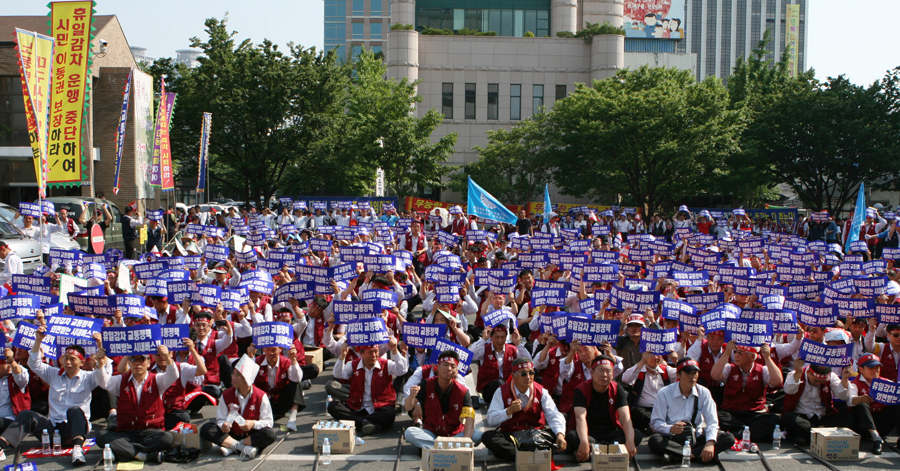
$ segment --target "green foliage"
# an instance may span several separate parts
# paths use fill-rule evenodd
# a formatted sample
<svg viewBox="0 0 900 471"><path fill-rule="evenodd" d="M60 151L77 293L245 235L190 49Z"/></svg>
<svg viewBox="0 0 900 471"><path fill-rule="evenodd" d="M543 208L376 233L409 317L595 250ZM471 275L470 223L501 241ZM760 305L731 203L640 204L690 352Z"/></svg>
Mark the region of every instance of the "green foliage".
<svg viewBox="0 0 900 471"><path fill-rule="evenodd" d="M480 31L469 28L462 28L455 31L448 29L441 29L428 27L423 29L420 34L425 35L447 35L470 36L496 36L497 33L493 31Z"/></svg>
<svg viewBox="0 0 900 471"><path fill-rule="evenodd" d="M738 138L744 125L741 112L728 109L728 93L714 77L697 84L690 71L645 66L633 71L621 69L614 78L594 82L593 87L579 85L573 94L555 104L542 128L546 158L552 166L555 183L566 195L596 197L619 194L629 197L649 211L675 204L698 193L707 186L715 171L723 166L726 158L738 150Z"/></svg>
<svg viewBox="0 0 900 471"><path fill-rule="evenodd" d="M528 38L534 38L535 36L533 32L529 31L527 31L524 35L523 37Z"/></svg>
<svg viewBox="0 0 900 471"><path fill-rule="evenodd" d="M570 31L558 31L556 34L557 37L562 38L575 38L576 34Z"/></svg>
<svg viewBox="0 0 900 471"><path fill-rule="evenodd" d="M414 25L410 24L407 24L395 23L391 25L391 31L398 30L414 30Z"/></svg>
<svg viewBox="0 0 900 471"><path fill-rule="evenodd" d="M579 31L575 35L575 37L584 38L586 43L591 43L593 37L597 35L606 35L615 34L625 36L625 32L624 28L614 26L608 22L604 22L603 24L586 22L585 28Z"/></svg>

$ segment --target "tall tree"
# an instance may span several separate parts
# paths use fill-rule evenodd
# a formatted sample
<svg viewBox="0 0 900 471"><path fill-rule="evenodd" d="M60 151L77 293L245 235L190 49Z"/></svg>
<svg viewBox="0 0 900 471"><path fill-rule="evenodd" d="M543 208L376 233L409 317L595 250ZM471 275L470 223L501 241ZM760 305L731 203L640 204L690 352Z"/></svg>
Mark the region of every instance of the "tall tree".
<svg viewBox="0 0 900 471"><path fill-rule="evenodd" d="M441 179L455 169L444 164L452 154L457 136L453 132L432 142L431 135L443 120L443 115L435 109L429 109L420 119L415 116L416 104L422 101L416 93L417 82L410 82L405 78L397 81L386 78L386 66L370 52L366 51L359 55L355 63L353 85L350 89L345 123L343 127L341 152L349 159L358 158L373 171L378 167L384 170L387 188L391 194L399 197L415 195L425 187L443 188L447 185Z"/></svg>
<svg viewBox="0 0 900 471"><path fill-rule="evenodd" d="M553 175L555 183L565 194L592 197L611 194L628 194L648 212L673 204L710 186L728 156L737 151L739 135L744 126L741 111L729 110L727 90L713 77L696 84L690 71L644 66L636 70L620 70L614 78L596 81L591 88L580 84L573 94L555 105L544 128L548 159L555 168Z"/></svg>

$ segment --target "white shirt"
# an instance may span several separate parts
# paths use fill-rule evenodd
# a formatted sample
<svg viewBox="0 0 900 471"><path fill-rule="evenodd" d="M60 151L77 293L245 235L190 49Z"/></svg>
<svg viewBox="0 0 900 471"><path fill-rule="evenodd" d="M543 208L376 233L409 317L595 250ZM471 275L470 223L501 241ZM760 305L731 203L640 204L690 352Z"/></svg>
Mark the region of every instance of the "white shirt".
<svg viewBox="0 0 900 471"><path fill-rule="evenodd" d="M215 349L217 354L221 354L226 349L230 346L233 341L232 336L221 336L215 340ZM211 337L208 336L202 340L198 338L195 342L197 351L202 355L205 348Z"/></svg>
<svg viewBox="0 0 900 471"><path fill-rule="evenodd" d="M474 345L470 346L470 350L473 352L472 359L473 362L478 362L479 366L483 363L485 352L485 343L491 343L491 350L498 363L498 371L503 372L504 355L505 351L497 352L493 350L493 346L490 340L486 341L482 338L477 341ZM531 358L530 353L522 345L518 345L517 348L518 352L516 357L523 357Z"/></svg>
<svg viewBox="0 0 900 471"><path fill-rule="evenodd" d="M661 389L656 397L655 405L651 415L651 427L653 431L662 434L670 434L672 425L681 421L689 424L694 414L693 398L697 395L698 405L697 422L695 426L700 424L701 420L706 424L705 433L706 441L716 440L719 428L716 405L706 387L695 385L692 389L690 395L686 397L682 394L679 383L675 382Z"/></svg>
<svg viewBox="0 0 900 471"><path fill-rule="evenodd" d="M278 365L277 360L275 365L273 366L268 363L268 360L265 360L261 366L268 366L269 368L267 376L267 381L270 388L274 388L277 382ZM302 380L302 371L299 364L291 364L287 372L289 382L300 383Z"/></svg>
<svg viewBox="0 0 900 471"><path fill-rule="evenodd" d="M431 368L429 374L428 378L423 378L422 372L422 368L417 368L412 375L407 381L402 390L403 398L404 399L409 396L411 387L420 385L432 377L436 376L436 368ZM465 383L465 379L462 375L458 373L456 379L461 384L465 390L468 390Z"/></svg>
<svg viewBox="0 0 900 471"><path fill-rule="evenodd" d="M29 351L28 369L49 385L48 399L49 403L49 418L54 425L67 421L67 409L77 407L82 410L88 423L88 430L90 431L91 406L92 392L99 384L102 368L97 368L92 372L81 370L71 379L65 372L60 373L60 369L51 366L41 361L41 351L35 352ZM111 362L107 362L107 368L111 368Z"/></svg>
<svg viewBox="0 0 900 471"><path fill-rule="evenodd" d="M550 427L554 434L565 433L566 427L565 416L559 412L557 407L547 389L543 389L543 393L540 399L545 420ZM487 417L487 424L491 427L498 427L504 422L510 418L507 414L506 408L509 407L503 403L503 393L498 389L494 395L490 404ZM524 393L520 392L513 381L511 382L512 388L521 402L523 408L527 405L531 392L531 387Z"/></svg>
<svg viewBox="0 0 900 471"><path fill-rule="evenodd" d="M4 260L5 264L4 271L0 275L0 284L4 284L11 281L13 275L18 274L23 274L23 263L19 256L10 248L9 254L7 256Z"/></svg>
<svg viewBox="0 0 900 471"><path fill-rule="evenodd" d="M259 416L251 430L260 430L264 428L272 427L274 422L272 410L268 395L263 395L261 400ZM224 424L229 412L228 406L223 398L218 401L216 423L220 428ZM253 386L251 386L250 392L246 397L242 396L239 390L235 387L235 392L239 405L239 412L243 415L249 399L252 395L253 390Z"/></svg>
<svg viewBox="0 0 900 471"><path fill-rule="evenodd" d="M16 416L12 406L11 396L8 385L8 376L0 378L0 417L10 420L15 420ZM28 385L30 377L28 369L22 368L22 373L17 375L13 374L13 379L20 391L24 391Z"/></svg>
<svg viewBox="0 0 900 471"><path fill-rule="evenodd" d="M180 373L178 368L170 365L164 373L155 375L155 380L157 388L157 394L162 398L166 390L179 379ZM124 375L119 375L111 376L111 372L107 372L106 368L100 368L101 373L98 382L100 387L112 393L118 397L121 390L121 382ZM138 404L140 403L141 396L144 383L149 376L147 373L142 381L138 381L134 375L130 379L135 388Z"/></svg>
<svg viewBox="0 0 900 471"><path fill-rule="evenodd" d="M796 407L795 412L809 416L814 414L821 418L825 416L826 412L825 406L821 403L820 388L816 387L805 387L803 392ZM833 396L845 401L849 400L850 392L841 385L841 380L833 373L829 373L828 380L831 388L831 392ZM799 389L799 384L803 383L807 380L804 372L799 383L795 379L795 374L790 374L785 381L784 386L784 390L786 394L796 394Z"/></svg>
<svg viewBox="0 0 900 471"><path fill-rule="evenodd" d="M375 370L381 370L381 365L378 360L371 369L365 367L364 362L360 360L356 369L357 371L362 370L365 375L365 380L362 403L362 407L370 414L374 413L374 403L372 397L372 378ZM401 355L396 355L396 361L387 359L388 373L395 378L406 374L408 369L408 362L405 356ZM339 361L335 364L333 374L336 379L340 379L349 380L354 373L351 362Z"/></svg>
<svg viewBox="0 0 900 471"><path fill-rule="evenodd" d="M622 376L622 382L627 384L632 387L639 377L639 373L644 372L644 384L637 405L641 407L649 408L653 408L659 391L666 386L663 381L661 374L662 368L666 368L667 377L670 384L676 382L676 369L664 364L658 365L655 370L648 371L646 364L638 372L636 364L624 372Z"/></svg>

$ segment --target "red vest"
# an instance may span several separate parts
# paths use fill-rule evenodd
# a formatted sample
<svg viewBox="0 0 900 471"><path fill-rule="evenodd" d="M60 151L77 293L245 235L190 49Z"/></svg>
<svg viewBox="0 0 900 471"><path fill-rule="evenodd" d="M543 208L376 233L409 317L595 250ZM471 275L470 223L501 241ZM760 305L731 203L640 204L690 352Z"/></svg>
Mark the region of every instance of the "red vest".
<svg viewBox="0 0 900 471"><path fill-rule="evenodd" d="M870 387L867 383L863 381L863 377L860 375L853 379L851 382L855 384L858 390L857 395L860 396L867 395ZM869 405L872 412L875 413L884 411L887 407L885 404L874 402Z"/></svg>
<svg viewBox="0 0 900 471"><path fill-rule="evenodd" d="M766 384L763 380L763 371L764 367L758 363L754 362L745 386L743 383L743 377L741 369L732 362L729 376L725 380L723 406L723 410L744 411L765 411L766 388Z"/></svg>
<svg viewBox="0 0 900 471"><path fill-rule="evenodd" d="M12 408L15 415L17 416L22 411L31 409L31 398L28 386L24 391L19 388L14 379L12 372L8 376L8 390ZM37 375L31 373L31 377L36 377Z"/></svg>
<svg viewBox="0 0 900 471"><path fill-rule="evenodd" d="M206 344L203 350L199 352L204 359L207 372L204 378L204 384L214 385L218 385L220 382L218 358L219 354L216 350L215 341L219 332L212 330L207 339ZM196 364L192 355L189 359L189 364Z"/></svg>
<svg viewBox="0 0 900 471"><path fill-rule="evenodd" d="M305 355L305 348L302 343L301 338L295 336L293 343L294 348L297 350L297 361L300 366L306 366Z"/></svg>
<svg viewBox="0 0 900 471"><path fill-rule="evenodd" d="M524 409L527 404L522 404L523 410L515 413L508 419L501 424L499 428L500 431L509 433L522 430L543 428L546 424L544 414L542 409L541 400L543 393L543 387L537 383L532 383L534 387L532 405L528 410ZM514 382L510 381L502 385L498 390L501 394L504 407L509 407L517 397L513 392L511 388L515 388Z"/></svg>
<svg viewBox="0 0 900 471"><path fill-rule="evenodd" d="M451 437L463 431L465 427L460 418L467 388L455 379L451 381L450 389L449 408L445 415L441 407L440 394L437 389L438 377L431 377L425 383L425 389L426 399L423 410L424 420L423 428L433 433L439 437Z"/></svg>
<svg viewBox="0 0 900 471"><path fill-rule="evenodd" d="M617 389L618 385L615 381L611 381L607 390L609 415L620 430L622 426L620 422L618 410L615 404L615 400L617 395ZM585 381L576 387L581 391L586 400L586 408L590 406L592 396L594 391L592 381Z"/></svg>
<svg viewBox="0 0 900 471"><path fill-rule="evenodd" d="M892 352L892 348L888 342L882 346L882 350L880 360L882 364L880 371L880 377L894 381L900 380L900 374L898 374L898 370Z"/></svg>
<svg viewBox="0 0 900 471"><path fill-rule="evenodd" d="M177 320L177 310L178 306L173 305L169 305L167 314L166 319L166 325L174 325Z"/></svg>
<svg viewBox="0 0 900 471"><path fill-rule="evenodd" d="M489 383L499 379L506 382L510 377L512 372L512 364L518 355L518 350L516 346L505 343L505 348L503 356L503 375L500 374L498 362L493 351L493 344L489 342L485 344L485 350L482 362L478 369L477 384L476 391L479 392Z"/></svg>
<svg viewBox="0 0 900 471"><path fill-rule="evenodd" d="M221 353L230 359L234 359L238 357L239 350L239 346L237 340L234 335L234 322L230 320L226 320L230 325L232 332L232 343Z"/></svg>
<svg viewBox="0 0 900 471"><path fill-rule="evenodd" d="M323 347L324 332L326 324L324 319L321 315L316 318L309 318L312 322L314 330L314 341L316 347ZM309 328L309 323L306 327Z"/></svg>
<svg viewBox="0 0 900 471"><path fill-rule="evenodd" d="M179 362L175 362L173 367L180 369L179 370L179 379L166 390L163 396L163 402L166 414L174 410L184 410L185 389L181 378L182 370Z"/></svg>
<svg viewBox="0 0 900 471"><path fill-rule="evenodd" d="M565 357L557 357L557 353L559 350L559 346L551 348L548 352L548 366L543 371L541 385L545 388L553 395L559 383L559 374L560 362L564 361Z"/></svg>
<svg viewBox="0 0 900 471"><path fill-rule="evenodd" d="M246 420L259 420L261 404L263 399L267 394L258 388L253 387L249 398L243 411L241 411L241 416ZM226 409L230 410L232 404L236 405L240 408L240 404L237 398L237 392L235 386L226 390L222 395L222 399L225 403ZM242 432L238 427L232 427L230 434L240 439L250 434Z"/></svg>
<svg viewBox="0 0 900 471"><path fill-rule="evenodd" d="M712 385L718 386L718 382L713 380L711 376L711 370L716 361L715 357L710 352L708 345L708 341L704 339L701 345L701 353L699 361L700 373L699 375L700 379L700 383L705 385L708 387Z"/></svg>
<svg viewBox="0 0 900 471"><path fill-rule="evenodd" d="M559 406L559 411L565 414L569 414L573 409L574 390L583 382L585 382L586 377L584 372L585 368L583 364L579 359L577 353L573 358L574 370L569 381L564 384Z"/></svg>
<svg viewBox="0 0 900 471"><path fill-rule="evenodd" d="M466 231L467 223L467 219L463 217L464 218L454 219L451 224L451 233L454 233L464 238Z"/></svg>
<svg viewBox="0 0 900 471"><path fill-rule="evenodd" d="M253 386L269 394L271 400L276 400L281 391L289 383L288 374L288 370L291 366L291 362L286 356L280 355L278 358L278 363L275 368L277 369L275 386L270 388L268 379L269 371L272 368L264 355L257 357L256 362L261 366Z"/></svg>
<svg viewBox="0 0 900 471"><path fill-rule="evenodd" d="M794 411L805 389L807 382L805 381L801 383L800 382L798 392L794 394L786 394L785 397L783 406L782 417L786 414ZM826 410L826 415L835 415L839 413L835 406L834 406L830 388L830 383L825 383L820 388L820 399ZM803 374L805 378L807 368L804 368Z"/></svg>
<svg viewBox="0 0 900 471"><path fill-rule="evenodd" d="M122 431L153 429L164 429L165 411L163 400L160 396L155 379L156 373L148 372L142 388L140 401L138 401L137 394L130 371L121 376L121 383L117 407L119 418L117 430Z"/></svg>
<svg viewBox="0 0 900 471"><path fill-rule="evenodd" d="M420 233L417 238L417 244L416 249L417 251L426 248L425 237L423 233ZM405 241L405 249L410 252L412 252L412 233L404 235ZM427 257L427 252L423 252L416 257L414 252L413 255L420 263L424 263Z"/></svg>
<svg viewBox="0 0 900 471"><path fill-rule="evenodd" d="M396 399L396 394L392 382L393 378L388 371L388 360L380 358L378 360L380 368L373 368L371 383L371 395L374 408L378 409L383 407L394 406ZM357 369L362 359L357 359L352 361L351 368L353 372L350 382L350 387L349 396L346 403L351 410L357 411L363 408L362 404L365 386L365 367Z"/></svg>

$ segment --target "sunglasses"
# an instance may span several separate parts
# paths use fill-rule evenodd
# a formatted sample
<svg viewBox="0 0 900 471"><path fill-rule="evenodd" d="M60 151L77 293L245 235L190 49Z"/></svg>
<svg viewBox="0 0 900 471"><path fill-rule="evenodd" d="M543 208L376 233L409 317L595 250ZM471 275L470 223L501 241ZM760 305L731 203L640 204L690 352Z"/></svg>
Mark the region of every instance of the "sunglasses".
<svg viewBox="0 0 900 471"><path fill-rule="evenodd" d="M894 332L896 333L892 333L891 336L895 338L900 338L900 332Z"/></svg>
<svg viewBox="0 0 900 471"><path fill-rule="evenodd" d="M524 371L522 372L516 372L515 374L521 377L535 376L536 372L534 371Z"/></svg>

